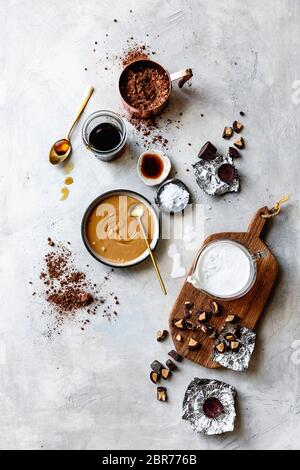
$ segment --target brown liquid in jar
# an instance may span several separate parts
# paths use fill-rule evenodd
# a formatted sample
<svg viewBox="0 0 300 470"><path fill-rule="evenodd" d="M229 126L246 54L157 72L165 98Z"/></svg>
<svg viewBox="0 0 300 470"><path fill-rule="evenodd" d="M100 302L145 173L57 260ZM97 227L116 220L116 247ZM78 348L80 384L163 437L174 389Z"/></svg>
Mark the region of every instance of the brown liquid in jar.
<svg viewBox="0 0 300 470"><path fill-rule="evenodd" d="M155 179L159 178L162 174L164 169L164 164L162 159L158 154L149 152L149 153L144 154L141 164L141 172L144 177L151 179Z"/></svg>
<svg viewBox="0 0 300 470"><path fill-rule="evenodd" d="M140 201L132 197L124 195L114 195L108 197L99 203L92 211L88 219L86 227L86 237L89 245L93 251L105 260L116 263L121 264L135 260L147 250L146 244L141 232L138 220L129 215L131 207L137 204L141 204ZM146 206L142 204L144 208L144 213L142 220L145 230L148 235L148 240L151 244L154 232L154 222L152 214Z"/></svg>

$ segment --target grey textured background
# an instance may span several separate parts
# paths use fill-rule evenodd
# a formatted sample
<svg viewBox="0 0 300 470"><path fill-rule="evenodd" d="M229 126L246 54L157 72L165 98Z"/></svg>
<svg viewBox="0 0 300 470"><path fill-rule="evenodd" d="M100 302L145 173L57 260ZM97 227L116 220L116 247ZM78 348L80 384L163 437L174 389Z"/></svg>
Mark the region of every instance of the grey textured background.
<svg viewBox="0 0 300 470"><path fill-rule="evenodd" d="M299 57L300 39L299 29L300 7L298 0L198 1L40 0L0 0L0 126L2 142L0 176L1 203L0 218L0 448L121 449L210 449L299 448L300 392L299 384L300 358L296 348L299 339L299 163L298 136L300 109L292 100L292 83L300 77ZM121 302L119 319L111 324L99 314L84 333L75 324L66 325L61 335L50 341L44 337L45 319L42 315L43 299L33 296L29 280L33 280L35 290L40 291L38 276L48 236L61 241L71 240L77 264L90 264L89 276L97 283L108 270L91 259L82 246L79 228L82 213L90 201L101 192L111 188L130 187L152 198L153 192L138 180L135 169L137 154L134 132L130 136L131 150L113 165L100 163L82 147L79 126L74 134L74 183L68 200L62 204L58 199L64 176L60 169L48 166L47 156L50 143L64 133L87 84L94 84L96 91L85 114L100 108L121 110L117 92L118 62L116 58L130 36L148 43L157 53L156 58L172 72L189 65L194 71L193 86L182 93L175 92L166 115L174 116L183 111L181 130L170 128L167 134L175 139L168 152L180 177L190 186L195 201L204 204L206 213L205 232L245 229L254 211L265 204L270 205L287 192L292 196L290 201L267 235L267 242L281 264L281 276L259 327L258 344L248 374L206 370L186 361L169 385L170 404L156 402L154 388L148 379L148 364L155 358L164 359L172 343L157 344L153 337L156 329L167 326L168 313L182 282L169 279L171 261L167 255L167 242L161 242L158 255L169 293L167 298L162 298L149 262L130 271L115 272L110 287L118 293ZM241 110L246 111L244 135L247 147L237 165L242 176L242 193L215 200L203 194L185 169L194 162L199 148L209 138L225 152L227 143L220 138L224 125L233 121ZM189 423L181 421L181 402L188 383L194 376L223 379L238 388L238 418L235 433L216 438L193 435ZM192 262L194 252L186 252L183 257L187 266ZM99 42L94 53L94 41Z"/></svg>

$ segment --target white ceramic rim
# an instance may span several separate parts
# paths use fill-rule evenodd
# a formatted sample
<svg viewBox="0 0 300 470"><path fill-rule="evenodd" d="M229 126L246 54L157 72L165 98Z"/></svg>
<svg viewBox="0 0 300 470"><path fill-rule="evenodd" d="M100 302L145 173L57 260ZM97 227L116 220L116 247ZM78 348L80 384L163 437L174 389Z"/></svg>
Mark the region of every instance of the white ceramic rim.
<svg viewBox="0 0 300 470"><path fill-rule="evenodd" d="M140 154L137 164L137 172L140 179L148 186L156 186L161 184L168 176L171 170L172 165L171 164L170 158L162 151L160 150L150 149ZM164 169L162 175L158 178L154 179L152 178L148 178L143 175L141 171L142 162L144 155L149 154L149 153L158 155L162 160L163 161Z"/></svg>

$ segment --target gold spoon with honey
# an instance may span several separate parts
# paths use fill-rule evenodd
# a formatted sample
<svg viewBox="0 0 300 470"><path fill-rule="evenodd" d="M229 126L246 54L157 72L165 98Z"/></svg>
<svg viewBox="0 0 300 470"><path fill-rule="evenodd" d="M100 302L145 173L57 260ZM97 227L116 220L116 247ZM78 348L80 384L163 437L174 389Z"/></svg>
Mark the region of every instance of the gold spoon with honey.
<svg viewBox="0 0 300 470"><path fill-rule="evenodd" d="M166 287L165 286L162 278L157 264L153 254L152 250L148 241L148 238L146 233L141 219L144 213L144 209L142 204L135 204L130 210L130 215L138 220L141 230L144 239L152 262L162 290L165 296L166 295L167 295Z"/></svg>
<svg viewBox="0 0 300 470"><path fill-rule="evenodd" d="M89 86L81 103L75 116L65 137L55 142L52 146L49 153L49 162L54 165L61 163L69 157L71 153L72 149L70 139L70 135L82 114L94 90L93 86Z"/></svg>

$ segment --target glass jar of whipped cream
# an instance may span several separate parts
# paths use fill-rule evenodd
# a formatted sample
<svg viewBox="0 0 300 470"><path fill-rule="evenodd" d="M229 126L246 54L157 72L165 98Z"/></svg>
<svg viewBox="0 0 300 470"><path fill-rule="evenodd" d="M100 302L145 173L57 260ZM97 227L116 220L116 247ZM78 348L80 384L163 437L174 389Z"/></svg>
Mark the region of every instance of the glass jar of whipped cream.
<svg viewBox="0 0 300 470"><path fill-rule="evenodd" d="M252 254L240 243L230 240L219 240L206 244L200 251L195 261L193 270L187 281L193 284L196 288L213 297L224 300L233 300L242 297L251 289L255 282L257 273L256 260L263 257L263 253L258 253Z"/></svg>

